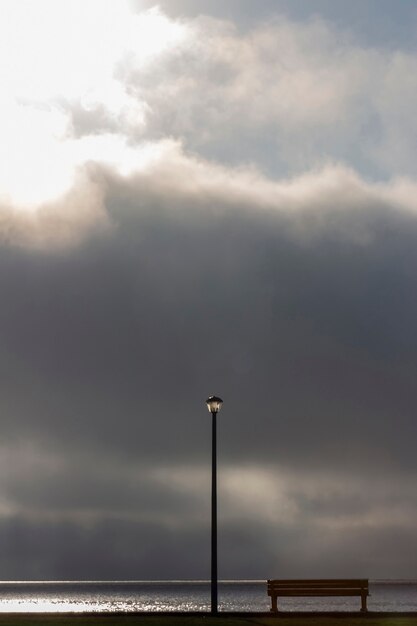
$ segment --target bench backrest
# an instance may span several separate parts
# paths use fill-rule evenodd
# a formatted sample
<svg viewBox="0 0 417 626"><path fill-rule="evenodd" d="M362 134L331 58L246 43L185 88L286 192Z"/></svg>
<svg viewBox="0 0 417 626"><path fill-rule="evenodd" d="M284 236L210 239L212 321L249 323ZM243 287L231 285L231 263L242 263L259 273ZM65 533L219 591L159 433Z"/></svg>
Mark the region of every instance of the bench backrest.
<svg viewBox="0 0 417 626"><path fill-rule="evenodd" d="M295 591L324 591L322 590L338 592L336 591L348 590L361 592L369 590L368 579L296 579L294 580L268 580L268 595Z"/></svg>

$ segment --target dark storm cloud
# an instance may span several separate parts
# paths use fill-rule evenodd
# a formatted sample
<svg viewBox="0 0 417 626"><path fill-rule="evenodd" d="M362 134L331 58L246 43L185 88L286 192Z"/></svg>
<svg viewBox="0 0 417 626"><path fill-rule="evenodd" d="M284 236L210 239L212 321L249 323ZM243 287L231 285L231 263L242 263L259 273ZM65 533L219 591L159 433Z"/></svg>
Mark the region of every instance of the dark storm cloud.
<svg viewBox="0 0 417 626"><path fill-rule="evenodd" d="M103 522L85 527L65 522L59 525L45 522L34 524L16 517L2 523L0 530L2 541L3 562L1 566L2 578L18 580L28 579L35 580L56 579L79 580L80 574L88 580L128 580L142 580L168 578L175 579L179 571L191 577L205 574L206 565L201 558L200 544L206 539L203 532L189 529L185 535L165 527L161 528L155 523L149 524L123 521L115 522Z"/></svg>
<svg viewBox="0 0 417 626"><path fill-rule="evenodd" d="M82 525L64 521L60 524L35 521L15 517L2 521L0 528L1 547L3 556L0 572L5 579L78 579L81 574L88 579L154 579L183 577L206 578L208 569L208 531L199 527L190 527L185 530L136 521L112 520ZM351 528L331 529L298 520L287 526L273 526L222 523L219 538L219 572L221 577L232 579L243 576L264 579L268 576L316 577L318 569L324 576L351 576L388 577L394 572L401 572L403 576L413 578L413 566L408 555L414 550L416 542L414 528L400 525L389 525L383 528L364 525Z"/></svg>
<svg viewBox="0 0 417 626"><path fill-rule="evenodd" d="M39 568L39 576L131 577L204 576L205 551L197 551L187 564L178 559L183 544L203 546L209 515L209 416L203 401L211 391L224 396L225 406L219 417L220 517L223 530L223 576L264 576L285 569L287 575L336 574L343 555L345 575L364 569L372 575L409 575L405 554L378 570L376 555L368 550L368 528L371 524L382 543L387 532L402 534L417 517L412 491L397 486L415 475L415 405L416 301L413 289L417 231L409 186L369 186L344 168L331 169L284 184L273 184L251 171L228 171L187 157L171 146L169 155L129 179L104 168L89 168L92 181L104 190L103 201L110 226L76 247L43 251L5 245L1 252L1 343L3 442L12 451L2 460L8 470L2 480L3 510L12 527L46 542L47 528L57 540L41 561L36 541L25 578L35 575L30 568ZM21 578L16 534L11 534L11 571ZM333 547L323 558L323 532ZM238 557L243 536L251 545ZM70 556L59 544L76 546ZM110 546L103 556L99 545Z"/></svg>
<svg viewBox="0 0 417 626"><path fill-rule="evenodd" d="M210 390L225 393L234 419L224 419L224 445L230 458L262 459L280 457L292 462L352 464L386 463L387 451L394 464L415 466L413 449L415 390L413 385L417 339L413 322L417 306L413 286L417 229L411 212L394 210L387 200L358 189L350 193L361 195L350 202L343 179L336 190L323 199L322 206L297 207L287 210L285 197L280 210L251 207L249 200L210 189L199 194L182 189L162 171L151 177L137 177L128 187L122 179L111 181L106 203L114 225L111 234L88 240L88 244L55 256L3 248L1 270L3 302L1 318L4 371L2 400L8 437L30 434L64 448L77 447L110 451L117 455L171 462L177 459L197 460L206 452L203 399Z"/></svg>

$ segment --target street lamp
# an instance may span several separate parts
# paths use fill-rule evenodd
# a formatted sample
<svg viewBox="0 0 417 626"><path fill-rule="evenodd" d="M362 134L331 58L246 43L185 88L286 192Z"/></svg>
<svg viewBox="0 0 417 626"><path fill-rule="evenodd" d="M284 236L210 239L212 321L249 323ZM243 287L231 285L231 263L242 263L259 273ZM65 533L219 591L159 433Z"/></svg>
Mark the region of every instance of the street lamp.
<svg viewBox="0 0 417 626"><path fill-rule="evenodd" d="M217 452L216 415L221 408L223 403L221 398L214 396L210 396L206 401L208 409L212 416L212 498L211 521L211 614L217 614L218 610L218 596L217 589L218 583L217 576Z"/></svg>

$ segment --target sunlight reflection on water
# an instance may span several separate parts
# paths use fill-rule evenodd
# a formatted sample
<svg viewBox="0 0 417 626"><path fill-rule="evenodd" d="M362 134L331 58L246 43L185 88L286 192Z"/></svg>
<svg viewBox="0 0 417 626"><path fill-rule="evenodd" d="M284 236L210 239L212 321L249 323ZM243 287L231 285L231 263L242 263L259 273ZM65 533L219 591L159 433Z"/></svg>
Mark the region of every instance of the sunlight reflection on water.
<svg viewBox="0 0 417 626"><path fill-rule="evenodd" d="M122 612L145 611L159 612L176 611L209 611L209 588L207 583L189 583L105 582L0 582L0 612L32 613L49 612Z"/></svg>
<svg viewBox="0 0 417 626"><path fill-rule="evenodd" d="M130 582L0 582L0 612L30 613L73 612L183 612L210 611L210 584L206 582ZM266 594L266 581L237 581L235 582L223 582L219 584L219 611L269 611L270 601ZM373 611L417 611L417 581L410 581L398 583L378 581L370 584L371 595L368 601L368 608ZM328 610L349 611L359 611L358 598L291 598L280 601L280 609L287 611L324 611Z"/></svg>

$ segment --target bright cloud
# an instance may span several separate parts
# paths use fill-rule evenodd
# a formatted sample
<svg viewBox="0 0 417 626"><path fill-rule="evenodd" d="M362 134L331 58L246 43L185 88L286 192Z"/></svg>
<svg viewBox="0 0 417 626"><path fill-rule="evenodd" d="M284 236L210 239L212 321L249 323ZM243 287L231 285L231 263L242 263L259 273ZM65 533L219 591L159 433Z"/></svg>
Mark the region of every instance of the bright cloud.
<svg viewBox="0 0 417 626"><path fill-rule="evenodd" d="M0 77L3 86L0 98L1 169L0 174L0 201L15 208L36 208L69 192L75 182L76 170L90 160L132 163L132 151L126 144L125 135L117 124L140 127L144 122L144 104L134 100L115 76L118 65L125 63L141 68L183 39L187 29L163 15L156 9L135 16L129 11L127 3L110 1L66 2L51 0L12 2L3 0L0 5ZM77 102L87 114L101 108L106 116L117 119L112 137L74 140L71 113L66 105ZM136 160L143 161L143 149Z"/></svg>
<svg viewBox="0 0 417 626"><path fill-rule="evenodd" d="M104 102L116 102L120 96L119 86L114 80L115 65L132 57L138 66L146 64L149 59L174 46L184 37L185 28L164 16L156 9L137 15L131 14L126 1L103 0L75 1L69 3L62 0L42 0L36 3L25 0L17 3L10 0L1 0L0 50L2 59L1 74L6 93L36 101L43 101L55 97L72 99L93 97L94 93L104 96Z"/></svg>
<svg viewBox="0 0 417 626"><path fill-rule="evenodd" d="M364 49L320 19L301 24L279 17L242 35L231 23L206 17L184 20L169 18L157 8L135 13L127 2L42 0L38 3L3 0L0 5L0 77L4 87L0 101L1 167L0 176L0 202L8 224L24 210L33 214L27 221L40 230L42 206L53 203L58 213L69 210L67 202L60 200L73 193L80 180L89 180L88 164L95 163L130 177L157 161L165 173L187 178L181 184L202 192L211 181L228 194L275 206L301 202L304 187L327 193L325 180L343 180L351 192L382 193L359 179L353 170L382 171L384 176L413 173L415 144L408 122L416 105L410 83L417 60L411 53ZM413 182L402 183L402 199L410 205ZM397 195L398 183L390 182L383 193ZM270 180L258 172L265 168L276 172ZM243 175L241 163L254 162L251 175L247 166ZM166 148L182 141L183 151ZM82 199L74 212L84 213ZM291 183L284 182L295 173L300 175ZM57 222L68 222L65 214ZM226 164L214 165L224 157ZM317 167L327 174L317 175ZM303 174L313 167L313 174Z"/></svg>

